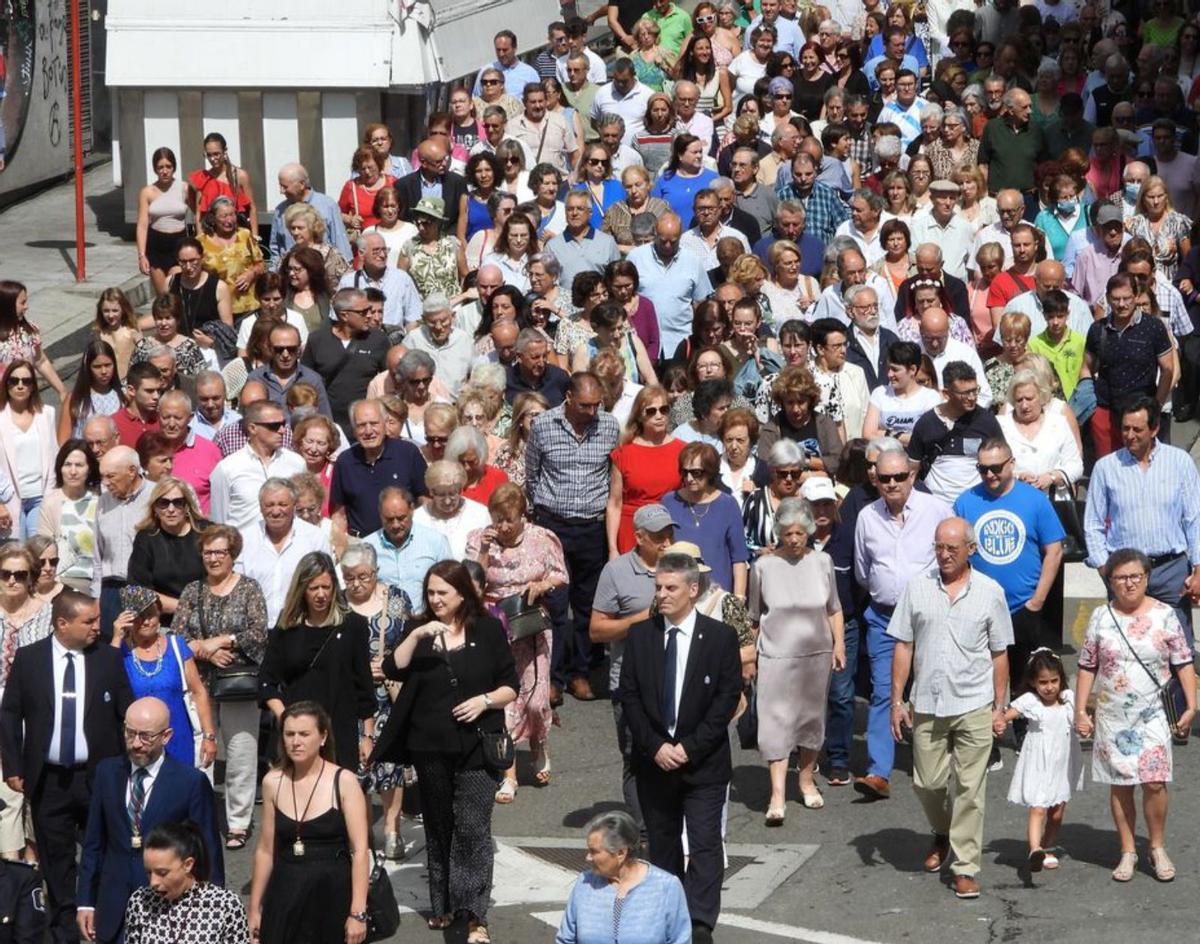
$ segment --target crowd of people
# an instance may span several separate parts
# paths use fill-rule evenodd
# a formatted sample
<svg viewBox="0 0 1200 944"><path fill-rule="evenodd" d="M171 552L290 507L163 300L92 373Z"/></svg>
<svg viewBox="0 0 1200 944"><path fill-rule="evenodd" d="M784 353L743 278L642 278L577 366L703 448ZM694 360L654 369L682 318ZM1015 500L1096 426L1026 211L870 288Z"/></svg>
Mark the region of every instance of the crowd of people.
<svg viewBox="0 0 1200 944"><path fill-rule="evenodd" d="M1064 868L1058 837L1068 801L1084 782L1078 741L1091 739L1091 780L1110 785L1119 883L1137 874L1135 787L1141 787L1153 876L1174 879L1165 833L1173 744L1186 743L1196 706L1191 605L1200 598L1200 472L1171 429L1195 415L1200 388L1200 162L1196 156L1200 26L1172 3L834 1L827 5L656 0L601 8L618 46L607 62L586 44L590 22L573 14L548 25L546 46L522 62L513 32L495 34L495 57L418 130L367 124L338 193L318 193L301 163L279 167L274 209L217 132L204 138L205 167L187 173L164 146L138 202L137 257L156 295L140 313L119 289L104 290L69 389L48 358L23 284L0 281L0 766L0 854L14 870L38 862L52 941L360 942L368 935L372 806L381 808L381 858L402 859L406 816L423 818L432 930L465 921L469 944L488 944L493 806L535 802L527 789L551 787L555 714L565 701L611 700L625 808L587 826L588 871L571 891L558 942L708 942L719 914L733 722L770 771L766 826L784 826L790 799L817 811L847 787L876 802L890 798L899 741L911 744L912 781L932 834L924 870L949 869L959 899L980 896L986 783L1017 749L1009 799L1029 808L1028 869ZM1095 568L1111 598L1090 614L1074 687L1061 659L1065 564ZM254 846L249 904L223 887L223 854ZM868 703L862 748L855 746L855 700ZM530 751L530 780L519 777L514 744Z"/></svg>

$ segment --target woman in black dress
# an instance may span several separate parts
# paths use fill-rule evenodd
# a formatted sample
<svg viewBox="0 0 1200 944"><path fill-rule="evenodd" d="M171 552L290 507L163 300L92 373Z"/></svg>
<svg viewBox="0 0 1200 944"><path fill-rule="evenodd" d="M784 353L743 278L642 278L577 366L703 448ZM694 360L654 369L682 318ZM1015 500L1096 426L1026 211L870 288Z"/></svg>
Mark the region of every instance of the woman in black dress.
<svg viewBox="0 0 1200 944"><path fill-rule="evenodd" d="M199 543L199 534L208 524L202 515L190 486L180 479L167 475L159 478L151 495L146 516L137 526L127 570L128 582L149 587L158 595L162 626L170 627L181 594L187 585L203 578L205 573Z"/></svg>
<svg viewBox="0 0 1200 944"><path fill-rule="evenodd" d="M328 713L316 702L299 700L283 711L281 725L283 750L280 767L264 776L262 829L255 854L250 896L249 925L252 938L259 944L361 944L367 933L366 905L371 861L367 804L353 771L342 768L335 762L336 742Z"/></svg>
<svg viewBox="0 0 1200 944"><path fill-rule="evenodd" d="M432 565L424 580L425 621L410 630L383 666L384 676L404 684L381 735L374 760L413 764L417 771L425 831L431 903L430 929L446 929L463 913L469 921L467 944L488 944L486 920L492 882L493 860L491 821L495 790L502 774L485 763L481 734L499 734L505 731L504 707L516 698L519 685L509 644L501 623L488 615L466 568L456 561L443 561Z"/></svg>
<svg viewBox="0 0 1200 944"><path fill-rule="evenodd" d="M287 706L306 699L319 703L330 715L337 750L337 764L354 771L369 757L374 739L375 696L368 654L368 621L350 609L337 583L333 560L324 552L312 552L302 557L293 577L276 629L270 634L259 672L260 703L281 720ZM357 734L362 721L362 738Z"/></svg>

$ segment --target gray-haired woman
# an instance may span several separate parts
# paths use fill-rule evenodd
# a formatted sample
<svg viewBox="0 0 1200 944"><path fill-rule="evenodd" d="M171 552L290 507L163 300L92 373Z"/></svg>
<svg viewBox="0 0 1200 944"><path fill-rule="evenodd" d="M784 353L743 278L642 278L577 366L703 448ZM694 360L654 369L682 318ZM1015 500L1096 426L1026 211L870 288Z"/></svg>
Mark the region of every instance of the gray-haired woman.
<svg viewBox="0 0 1200 944"><path fill-rule="evenodd" d="M341 558L340 565L350 609L367 620L369 652L377 707L374 717L375 731L381 731L388 718L392 703L399 692L399 684L386 681L382 669L383 660L399 646L405 622L412 614L411 601L402 589L379 582L376 550L364 541L349 544ZM364 791L371 790L379 794L383 806L384 854L389 859L403 859L404 849L400 825L403 796L403 776L400 766L387 761L378 761L360 769L359 779Z"/></svg>
<svg viewBox="0 0 1200 944"><path fill-rule="evenodd" d="M683 889L678 877L638 858L639 834L637 825L628 813L619 810L596 815L585 827L589 870L581 874L570 894L554 944L612 944L618 940L627 944L688 944L692 939L691 922Z"/></svg>
<svg viewBox="0 0 1200 944"><path fill-rule="evenodd" d="M798 495L801 482L808 469L803 449L791 439L779 439L772 445L766 458L770 471L769 482L749 495L743 503L742 516L748 545L755 554L768 554L775 548L777 527L776 522L777 510L785 499Z"/></svg>
<svg viewBox="0 0 1200 944"><path fill-rule="evenodd" d="M489 454L487 437L475 427L463 425L456 428L450 435L445 447L445 459L460 464L466 474L467 481L462 493L464 497L486 506L493 491L501 484L508 481L508 475L493 465L488 464Z"/></svg>
<svg viewBox="0 0 1200 944"><path fill-rule="evenodd" d="M751 621L757 626L759 749L769 767L771 791L765 825L781 826L785 818L787 764L792 749L799 747L799 789L804 807L819 810L825 801L813 781L814 764L825 737L826 698L832 671L844 671L846 661L843 619L831 557L810 547L810 537L817 528L810 504L802 498L788 498L779 503L774 522L777 545L775 552L761 558L751 572L748 602Z"/></svg>
<svg viewBox="0 0 1200 944"><path fill-rule="evenodd" d="M400 359L393 371L393 378L396 390L404 400L408 411L402 435L419 447L425 444L424 417L426 408L436 401L432 392L437 363L426 351L408 350Z"/></svg>
<svg viewBox="0 0 1200 944"><path fill-rule="evenodd" d="M464 559L468 535L473 531L489 527L491 520L486 506L463 496L463 490L467 484L467 474L461 463L444 459L430 463L426 471L425 480L429 500L414 512L414 524L437 531L447 538L453 559Z"/></svg>

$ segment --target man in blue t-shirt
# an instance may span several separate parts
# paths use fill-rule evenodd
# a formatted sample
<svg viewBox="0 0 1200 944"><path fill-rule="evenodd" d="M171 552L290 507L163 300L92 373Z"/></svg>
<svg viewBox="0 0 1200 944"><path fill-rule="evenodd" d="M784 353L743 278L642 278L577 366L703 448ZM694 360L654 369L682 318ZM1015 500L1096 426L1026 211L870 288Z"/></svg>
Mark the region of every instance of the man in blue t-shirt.
<svg viewBox="0 0 1200 944"><path fill-rule="evenodd" d="M1008 653L1014 695L1032 651L1042 645L1045 607L1061 565L1065 532L1049 499L1040 490L1016 478L1012 450L1003 438L988 438L980 446L976 457L981 483L962 493L953 505L954 512L972 524L976 537L976 549L971 558L971 565L997 581L1004 590L1012 618L1015 641ZM1024 733L1023 726L1014 725L1019 747Z"/></svg>

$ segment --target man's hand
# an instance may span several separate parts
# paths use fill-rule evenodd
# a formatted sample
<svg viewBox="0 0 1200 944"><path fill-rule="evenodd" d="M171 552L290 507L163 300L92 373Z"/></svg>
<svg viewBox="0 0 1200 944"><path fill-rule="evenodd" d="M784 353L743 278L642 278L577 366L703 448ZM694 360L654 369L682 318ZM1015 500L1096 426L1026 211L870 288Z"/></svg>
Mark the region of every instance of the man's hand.
<svg viewBox="0 0 1200 944"><path fill-rule="evenodd" d="M664 743L659 748L654 758L656 764L664 771L672 771L678 768L680 765L675 752L675 745L668 743Z"/></svg>
<svg viewBox="0 0 1200 944"><path fill-rule="evenodd" d="M673 745L674 753L676 759L679 767L684 766L689 763L690 759L686 751L681 743Z"/></svg>
<svg viewBox="0 0 1200 944"><path fill-rule="evenodd" d="M9 788L15 792L24 793L23 778L18 776L6 777L5 782Z"/></svg>
<svg viewBox="0 0 1200 944"><path fill-rule="evenodd" d="M87 909L81 909L77 911L77 923L81 936L87 941L92 942L96 940L94 924L95 910L89 908Z"/></svg>
<svg viewBox="0 0 1200 944"><path fill-rule="evenodd" d="M1025 609L1031 612L1037 613L1041 611L1044 606L1044 600L1038 600L1035 596L1025 603Z"/></svg>
<svg viewBox="0 0 1200 944"><path fill-rule="evenodd" d="M1185 579L1184 588L1185 594L1191 597L1194 602L1200 599L1200 565L1193 568L1192 573Z"/></svg>
<svg viewBox="0 0 1200 944"><path fill-rule="evenodd" d="M912 718L910 710L906 704L898 703L892 705L891 714L891 728L894 739L899 743L904 739L902 728L904 726L912 727Z"/></svg>
<svg viewBox="0 0 1200 944"><path fill-rule="evenodd" d="M995 737L1001 737L1004 733L1007 727L1007 720L1003 709L993 709L993 720L992 729Z"/></svg>

